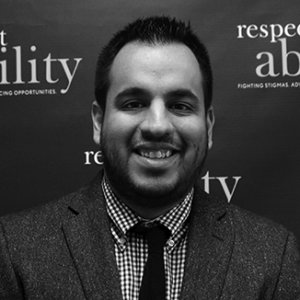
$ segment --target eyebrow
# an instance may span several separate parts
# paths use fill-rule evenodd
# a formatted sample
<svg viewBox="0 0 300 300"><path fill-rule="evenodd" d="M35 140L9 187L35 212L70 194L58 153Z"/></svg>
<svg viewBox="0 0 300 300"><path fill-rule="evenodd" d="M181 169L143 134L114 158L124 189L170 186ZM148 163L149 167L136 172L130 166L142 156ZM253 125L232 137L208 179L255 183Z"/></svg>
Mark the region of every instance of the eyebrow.
<svg viewBox="0 0 300 300"><path fill-rule="evenodd" d="M199 98L191 91L187 89L176 89L178 90L171 91L166 94L167 97L170 98L189 98L195 101L199 101Z"/></svg>
<svg viewBox="0 0 300 300"><path fill-rule="evenodd" d="M129 88L125 89L118 94L117 93L116 100L117 102L121 100L122 98L129 97L146 97L144 96L151 98L151 93L148 91L142 88L134 87Z"/></svg>
<svg viewBox="0 0 300 300"><path fill-rule="evenodd" d="M132 87L123 90L116 96L116 100L117 102L126 97L145 97L150 98L152 97L152 93L145 89L137 87ZM178 98L189 98L195 101L199 101L199 99L193 92L188 89L175 89L177 90L170 91L164 94L164 95L167 99Z"/></svg>

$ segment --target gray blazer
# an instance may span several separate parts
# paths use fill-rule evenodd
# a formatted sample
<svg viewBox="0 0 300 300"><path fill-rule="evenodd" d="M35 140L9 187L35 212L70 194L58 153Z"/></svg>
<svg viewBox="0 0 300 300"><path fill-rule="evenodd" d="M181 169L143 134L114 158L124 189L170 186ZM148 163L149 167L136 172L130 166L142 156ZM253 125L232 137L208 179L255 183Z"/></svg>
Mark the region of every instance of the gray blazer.
<svg viewBox="0 0 300 300"><path fill-rule="evenodd" d="M114 253L114 246L110 231L109 222L100 185L101 175L99 175L90 186L54 202L32 210L0 218L0 299L89 299L122 300L118 270ZM299 256L293 235L281 226L225 202L210 198L196 185L190 221L187 256L182 290L180 299L193 300L235 299L239 300L256 299L300 299L300 283Z"/></svg>

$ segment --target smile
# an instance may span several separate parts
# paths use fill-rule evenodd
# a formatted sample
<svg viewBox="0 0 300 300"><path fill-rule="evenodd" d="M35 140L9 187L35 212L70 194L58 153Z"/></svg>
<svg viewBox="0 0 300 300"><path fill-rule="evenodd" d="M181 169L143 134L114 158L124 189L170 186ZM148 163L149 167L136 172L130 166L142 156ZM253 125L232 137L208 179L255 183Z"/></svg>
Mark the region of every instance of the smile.
<svg viewBox="0 0 300 300"><path fill-rule="evenodd" d="M164 159L170 157L173 153L173 151L169 150L140 150L139 153L141 156L152 159Z"/></svg>

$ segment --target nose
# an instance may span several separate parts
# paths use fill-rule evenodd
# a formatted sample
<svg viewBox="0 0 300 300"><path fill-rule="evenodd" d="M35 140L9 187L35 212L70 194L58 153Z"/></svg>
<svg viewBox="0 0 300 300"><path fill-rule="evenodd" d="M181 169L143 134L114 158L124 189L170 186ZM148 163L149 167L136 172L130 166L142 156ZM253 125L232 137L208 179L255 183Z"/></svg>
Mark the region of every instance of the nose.
<svg viewBox="0 0 300 300"><path fill-rule="evenodd" d="M173 126L171 122L168 110L163 99L153 99L150 106L147 109L145 118L141 124L140 127L142 135L145 139L162 139L170 136L173 130Z"/></svg>

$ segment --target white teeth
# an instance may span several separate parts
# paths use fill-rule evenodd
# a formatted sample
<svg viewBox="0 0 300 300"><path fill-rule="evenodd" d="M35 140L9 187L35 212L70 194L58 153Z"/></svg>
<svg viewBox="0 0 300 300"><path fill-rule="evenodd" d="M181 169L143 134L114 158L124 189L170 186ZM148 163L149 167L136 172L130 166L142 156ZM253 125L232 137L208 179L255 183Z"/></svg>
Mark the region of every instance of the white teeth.
<svg viewBox="0 0 300 300"><path fill-rule="evenodd" d="M162 159L170 157L172 154L173 153L169 150L150 151L147 151L143 150L141 151L140 152L141 156L153 159Z"/></svg>

